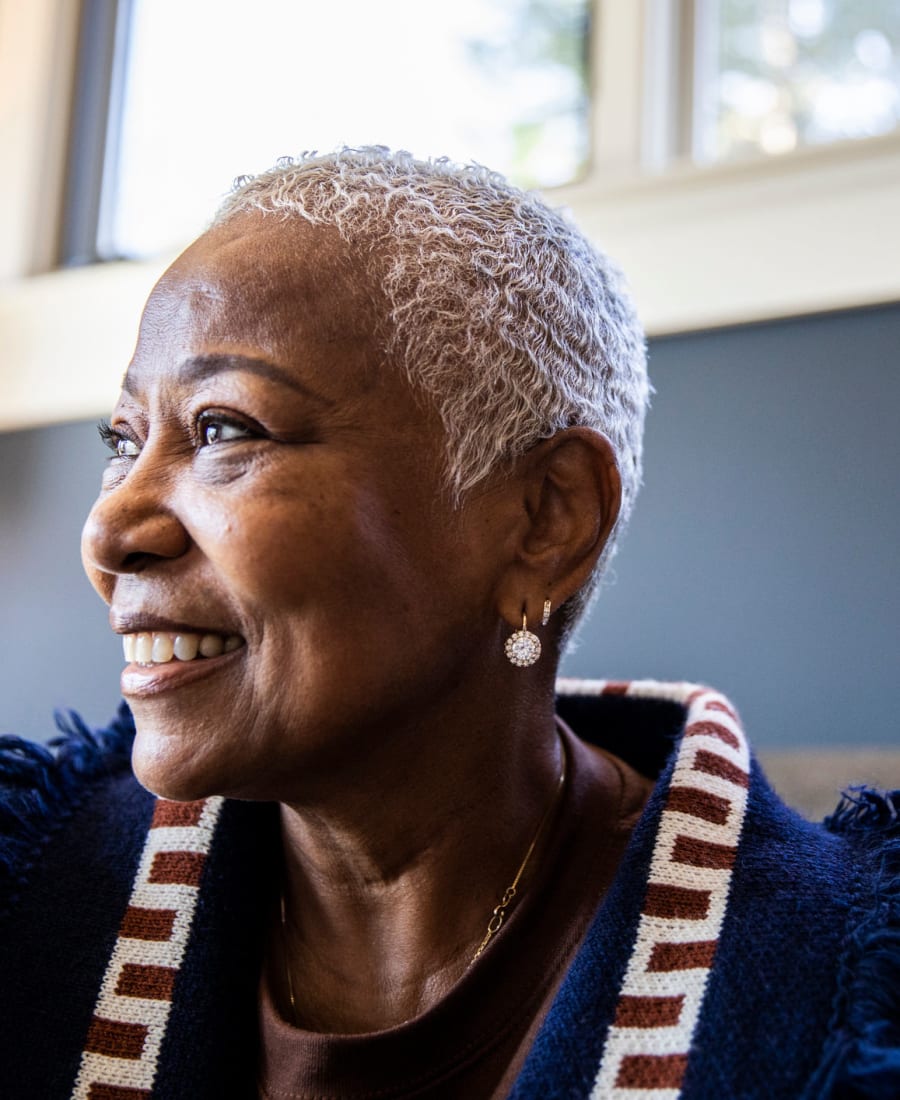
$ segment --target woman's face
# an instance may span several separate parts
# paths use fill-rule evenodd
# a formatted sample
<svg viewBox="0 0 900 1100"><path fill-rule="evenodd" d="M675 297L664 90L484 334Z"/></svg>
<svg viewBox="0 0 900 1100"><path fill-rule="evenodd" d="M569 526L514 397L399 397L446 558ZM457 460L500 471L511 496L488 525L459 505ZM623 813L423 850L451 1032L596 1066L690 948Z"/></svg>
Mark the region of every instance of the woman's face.
<svg viewBox="0 0 900 1100"><path fill-rule="evenodd" d="M440 494L443 439L438 418L415 400L405 380L372 352L373 302L332 237L304 226L246 214L200 238L167 272L148 300L135 353L111 422L113 454L83 533L83 560L92 583L109 605L112 628L139 648L122 673L122 689L136 718L135 771L148 788L170 798L194 798L214 794L299 801L308 783L430 714L476 668L483 668L500 629L493 594L504 538L488 493L458 512ZM164 661L172 646L188 658L197 639L211 634L203 648L219 655ZM153 644L158 662L142 664Z"/></svg>

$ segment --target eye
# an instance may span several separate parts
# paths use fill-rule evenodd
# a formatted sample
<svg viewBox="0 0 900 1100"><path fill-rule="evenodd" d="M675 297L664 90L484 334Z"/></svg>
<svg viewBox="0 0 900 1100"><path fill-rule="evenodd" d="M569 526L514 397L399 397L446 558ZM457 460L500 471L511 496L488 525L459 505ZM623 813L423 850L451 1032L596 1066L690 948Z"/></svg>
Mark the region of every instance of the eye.
<svg viewBox="0 0 900 1100"><path fill-rule="evenodd" d="M217 414L205 413L198 419L198 433L201 446L206 446L237 441L252 438L254 434L250 428L236 421Z"/></svg>
<svg viewBox="0 0 900 1100"><path fill-rule="evenodd" d="M98 431L103 442L113 453L114 457L125 458L136 457L140 452L140 447L136 442L125 436L119 431L112 428L106 421L101 421L98 425Z"/></svg>

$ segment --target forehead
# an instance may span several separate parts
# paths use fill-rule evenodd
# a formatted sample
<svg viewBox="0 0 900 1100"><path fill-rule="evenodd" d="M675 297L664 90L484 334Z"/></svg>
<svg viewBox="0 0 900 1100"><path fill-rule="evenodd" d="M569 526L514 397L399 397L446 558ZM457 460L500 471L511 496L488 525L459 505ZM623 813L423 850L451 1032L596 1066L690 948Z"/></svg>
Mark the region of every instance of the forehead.
<svg viewBox="0 0 900 1100"><path fill-rule="evenodd" d="M366 273L333 230L273 216L243 213L203 235L174 262L153 290L142 317L138 346L129 374L160 370L161 364L212 351L251 352L266 354L289 366L302 361L314 366L323 357L369 375L376 360L375 330L380 310Z"/></svg>

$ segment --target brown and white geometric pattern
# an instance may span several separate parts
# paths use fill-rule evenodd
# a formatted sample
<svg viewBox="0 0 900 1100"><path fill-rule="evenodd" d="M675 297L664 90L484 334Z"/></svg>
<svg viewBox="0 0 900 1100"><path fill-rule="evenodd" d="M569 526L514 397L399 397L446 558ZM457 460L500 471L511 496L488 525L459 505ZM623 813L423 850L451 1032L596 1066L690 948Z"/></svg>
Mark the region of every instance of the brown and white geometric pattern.
<svg viewBox="0 0 900 1100"><path fill-rule="evenodd" d="M157 801L132 892L101 987L72 1096L73 1100L145 1100L150 1097L169 1014L173 988L193 922L203 868L224 799L217 797L189 803Z"/></svg>
<svg viewBox="0 0 900 1100"><path fill-rule="evenodd" d="M592 693L667 698L687 705L687 719L652 854L647 886L637 933L591 1095L592 1100L678 1100L690 1050L727 905L733 865L745 815L750 764L748 747L737 717L725 697L692 684L663 684L651 681L578 683L560 682L560 688Z"/></svg>

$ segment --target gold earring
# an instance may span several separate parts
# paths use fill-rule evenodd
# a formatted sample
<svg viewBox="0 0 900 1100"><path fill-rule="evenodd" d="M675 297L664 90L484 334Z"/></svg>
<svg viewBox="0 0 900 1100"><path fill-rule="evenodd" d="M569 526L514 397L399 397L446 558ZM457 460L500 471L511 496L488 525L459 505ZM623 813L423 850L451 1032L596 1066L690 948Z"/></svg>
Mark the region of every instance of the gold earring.
<svg viewBox="0 0 900 1100"><path fill-rule="evenodd" d="M541 643L538 637L527 629L527 616L523 611L522 628L516 631L505 641L505 653L510 662L517 667L527 667L536 663L541 654Z"/></svg>
<svg viewBox="0 0 900 1100"><path fill-rule="evenodd" d="M548 624L551 612L551 601L549 598L544 600L541 624L544 627Z"/></svg>

